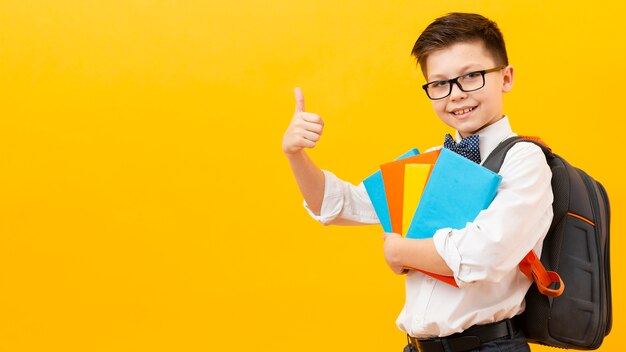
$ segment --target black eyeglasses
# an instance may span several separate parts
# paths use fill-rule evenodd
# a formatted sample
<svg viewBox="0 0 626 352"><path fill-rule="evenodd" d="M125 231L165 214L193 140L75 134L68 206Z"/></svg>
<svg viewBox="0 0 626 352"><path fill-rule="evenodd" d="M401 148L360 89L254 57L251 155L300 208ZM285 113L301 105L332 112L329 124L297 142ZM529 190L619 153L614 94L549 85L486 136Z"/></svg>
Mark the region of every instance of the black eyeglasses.
<svg viewBox="0 0 626 352"><path fill-rule="evenodd" d="M451 94L452 90L453 84L457 85L462 92L469 92L478 90L485 86L485 74L498 71L503 69L507 66L500 66L495 68L470 72L454 78L447 80L432 81L422 86L430 100L437 100L445 98Z"/></svg>

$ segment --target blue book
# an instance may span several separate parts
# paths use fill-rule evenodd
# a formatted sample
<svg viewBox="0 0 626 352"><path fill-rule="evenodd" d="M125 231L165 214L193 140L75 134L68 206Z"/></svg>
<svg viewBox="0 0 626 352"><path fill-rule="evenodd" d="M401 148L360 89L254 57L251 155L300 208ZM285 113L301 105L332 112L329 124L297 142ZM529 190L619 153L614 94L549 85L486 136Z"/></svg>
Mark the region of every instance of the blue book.
<svg viewBox="0 0 626 352"><path fill-rule="evenodd" d="M381 171L379 170L363 180L363 182L369 197L374 207L376 213L385 232L392 232L392 228L384 185ZM413 148L396 159L398 160L419 154L419 149Z"/></svg>
<svg viewBox="0 0 626 352"><path fill-rule="evenodd" d="M406 235L407 238L431 238L438 229L445 228L461 229L476 218L480 212L488 207L496 195L502 177L488 169L467 159L448 149L443 148L434 166Z"/></svg>

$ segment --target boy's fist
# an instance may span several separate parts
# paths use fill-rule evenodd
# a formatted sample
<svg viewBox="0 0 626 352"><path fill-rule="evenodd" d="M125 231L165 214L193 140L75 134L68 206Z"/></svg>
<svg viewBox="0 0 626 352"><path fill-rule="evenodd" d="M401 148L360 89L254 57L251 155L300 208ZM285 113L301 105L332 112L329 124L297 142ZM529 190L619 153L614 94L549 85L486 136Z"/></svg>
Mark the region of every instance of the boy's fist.
<svg viewBox="0 0 626 352"><path fill-rule="evenodd" d="M304 97L300 88L294 88L296 106L294 115L283 137L282 148L284 153L289 154L293 154L298 152L304 148L311 148L315 147L321 136L323 129L323 122L319 115L305 112Z"/></svg>

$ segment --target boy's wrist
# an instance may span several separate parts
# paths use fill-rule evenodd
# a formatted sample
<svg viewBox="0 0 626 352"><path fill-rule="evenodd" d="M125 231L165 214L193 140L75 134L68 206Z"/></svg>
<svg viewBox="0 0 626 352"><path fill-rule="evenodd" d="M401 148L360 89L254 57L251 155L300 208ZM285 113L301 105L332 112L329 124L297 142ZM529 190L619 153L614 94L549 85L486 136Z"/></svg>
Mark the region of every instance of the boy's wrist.
<svg viewBox="0 0 626 352"><path fill-rule="evenodd" d="M294 151L290 151L286 149L283 149L283 152L287 158L291 159L300 158L306 153L303 147Z"/></svg>

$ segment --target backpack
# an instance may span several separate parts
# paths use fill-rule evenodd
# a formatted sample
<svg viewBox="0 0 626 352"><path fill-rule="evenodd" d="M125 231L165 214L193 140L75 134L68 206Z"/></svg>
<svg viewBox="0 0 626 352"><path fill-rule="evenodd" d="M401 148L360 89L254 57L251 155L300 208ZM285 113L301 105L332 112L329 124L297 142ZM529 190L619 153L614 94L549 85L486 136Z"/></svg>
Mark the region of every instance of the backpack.
<svg viewBox="0 0 626 352"><path fill-rule="evenodd" d="M498 173L508 150L518 142L531 142L541 147L552 173L551 183L554 196L553 206L554 218L544 241L540 262L532 258L534 251L520 263L520 269L537 284L530 287L525 297L526 309L518 318L528 342L562 348L585 350L597 349L612 329L612 307L609 252L610 208L607 194L603 186L583 171L572 166L537 139L530 137L512 137L499 144L482 165ZM560 287L550 286L552 282L560 282ZM542 266L553 272L544 272Z"/></svg>

